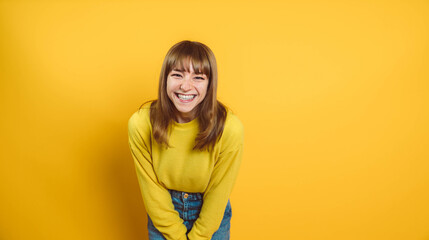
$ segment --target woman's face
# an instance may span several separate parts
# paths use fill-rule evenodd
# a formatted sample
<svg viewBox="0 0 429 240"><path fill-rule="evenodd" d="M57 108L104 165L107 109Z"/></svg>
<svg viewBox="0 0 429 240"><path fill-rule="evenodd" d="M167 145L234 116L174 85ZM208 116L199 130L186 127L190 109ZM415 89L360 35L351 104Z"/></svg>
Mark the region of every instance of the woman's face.
<svg viewBox="0 0 429 240"><path fill-rule="evenodd" d="M179 113L178 122L187 122L192 120L195 118L196 110L197 105L203 101L206 95L208 86L209 80L205 74L199 74L195 73L192 65L190 62L189 72L180 70L178 69L174 69L168 74L166 91L168 96L175 106Z"/></svg>

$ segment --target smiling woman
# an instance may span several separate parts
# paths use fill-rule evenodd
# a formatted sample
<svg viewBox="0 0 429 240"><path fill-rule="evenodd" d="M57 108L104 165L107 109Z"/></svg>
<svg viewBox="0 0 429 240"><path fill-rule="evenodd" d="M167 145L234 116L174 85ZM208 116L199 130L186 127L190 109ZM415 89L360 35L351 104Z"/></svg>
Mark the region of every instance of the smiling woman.
<svg viewBox="0 0 429 240"><path fill-rule="evenodd" d="M172 240L225 240L230 238L231 207L229 199L240 166L243 148L243 126L236 116L217 100L217 65L213 52L205 45L199 42L183 41L173 46L168 52L164 60L159 81L158 99L147 104L143 104L137 112L132 115L129 121L129 143L134 161L143 199L148 215L149 240L167 239Z"/></svg>

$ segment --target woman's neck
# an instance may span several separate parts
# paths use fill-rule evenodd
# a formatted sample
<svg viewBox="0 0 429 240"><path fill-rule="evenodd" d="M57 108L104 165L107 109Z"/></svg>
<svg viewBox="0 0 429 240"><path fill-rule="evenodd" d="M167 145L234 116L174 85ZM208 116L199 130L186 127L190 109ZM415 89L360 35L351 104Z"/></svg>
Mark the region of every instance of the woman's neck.
<svg viewBox="0 0 429 240"><path fill-rule="evenodd" d="M179 123L186 123L191 121L195 119L196 115L194 111L186 113L184 113L180 112L176 114L176 121Z"/></svg>

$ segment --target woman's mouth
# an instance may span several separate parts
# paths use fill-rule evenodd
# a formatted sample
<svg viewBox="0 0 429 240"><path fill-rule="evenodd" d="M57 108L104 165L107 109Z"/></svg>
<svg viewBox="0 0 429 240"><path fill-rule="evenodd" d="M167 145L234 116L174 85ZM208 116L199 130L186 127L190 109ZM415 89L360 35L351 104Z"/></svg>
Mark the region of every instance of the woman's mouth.
<svg viewBox="0 0 429 240"><path fill-rule="evenodd" d="M179 99L180 100L185 102L189 102L193 100L196 96L197 95L191 94L183 94L175 93L175 94Z"/></svg>

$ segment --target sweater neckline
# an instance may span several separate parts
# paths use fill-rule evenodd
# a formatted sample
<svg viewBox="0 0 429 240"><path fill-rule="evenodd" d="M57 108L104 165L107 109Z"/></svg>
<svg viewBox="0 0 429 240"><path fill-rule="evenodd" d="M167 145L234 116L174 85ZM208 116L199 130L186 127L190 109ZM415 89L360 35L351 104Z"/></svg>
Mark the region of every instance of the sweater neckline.
<svg viewBox="0 0 429 240"><path fill-rule="evenodd" d="M190 129L196 127L198 127L198 119L196 118L188 122L184 123L179 123L175 121L173 121L174 128L179 129Z"/></svg>

